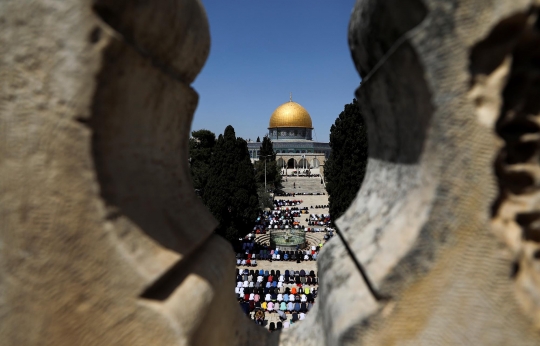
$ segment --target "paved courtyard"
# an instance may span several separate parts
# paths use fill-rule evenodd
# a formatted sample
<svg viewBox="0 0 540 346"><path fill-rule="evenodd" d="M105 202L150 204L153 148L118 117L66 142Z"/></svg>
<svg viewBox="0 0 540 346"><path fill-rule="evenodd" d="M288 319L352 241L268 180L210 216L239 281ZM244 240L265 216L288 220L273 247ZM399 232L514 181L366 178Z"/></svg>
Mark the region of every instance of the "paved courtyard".
<svg viewBox="0 0 540 346"><path fill-rule="evenodd" d="M308 214L300 214L302 216L294 219L302 225L324 229L324 226L308 226L306 219L309 219L309 214L327 214L329 213L328 208L314 208L318 205L328 205L328 196L320 177L290 177L284 177L283 186L283 191L289 193L295 193L295 196L275 196L275 199L288 200L302 200L302 203L296 207L301 208L308 207ZM258 260L258 267L253 267L237 266L238 269L279 270L283 273L286 270L299 270L303 269L308 272L312 270L317 274L317 268L316 261L302 261L300 264L292 261L276 261ZM309 246L321 243L324 244L323 238L326 232L313 232L306 233L306 238L308 242ZM265 327L268 328L271 322L276 323L280 321L277 312L270 313L268 311L265 315ZM269 244L269 235L256 235L256 241L263 244ZM321 195L303 195L298 193L321 193ZM290 321L291 315L288 313L287 316ZM317 285L312 288L318 288ZM302 322L298 320L297 324ZM253 316L253 312L249 315Z"/></svg>

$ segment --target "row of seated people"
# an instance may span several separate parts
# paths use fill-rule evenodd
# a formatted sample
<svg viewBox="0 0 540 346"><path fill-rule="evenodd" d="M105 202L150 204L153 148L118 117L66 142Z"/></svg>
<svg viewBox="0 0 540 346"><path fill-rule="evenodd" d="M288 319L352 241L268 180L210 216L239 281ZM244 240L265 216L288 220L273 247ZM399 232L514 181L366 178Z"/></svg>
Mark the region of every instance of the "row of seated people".
<svg viewBox="0 0 540 346"><path fill-rule="evenodd" d="M289 261L316 260L319 251L322 247L322 243L317 246L313 245L309 250L285 251L278 249L280 248L273 249L269 246L266 246L255 242L254 239L248 236L240 241L233 245L236 253L237 265L248 266L255 266L253 260L259 259L262 260L279 260L277 261L285 260ZM249 262L246 260L252 260Z"/></svg>
<svg viewBox="0 0 540 346"><path fill-rule="evenodd" d="M272 255L266 254L259 256L261 260L288 261L296 261L298 264L302 261L309 261L316 260L318 256L318 251L312 254L307 251L291 251L289 256L289 250L287 253L281 254L276 254ZM254 254L237 253L237 265L240 266L253 266L253 267L257 265L256 260L256 255ZM246 259L247 256L251 256L250 257Z"/></svg>
<svg viewBox="0 0 540 346"><path fill-rule="evenodd" d="M258 275L267 277L271 275L272 276L288 275L293 276L301 276L299 277L308 276L315 277L317 276L314 270L307 271L303 269L297 270L291 269L293 270L284 270L283 272L280 270L262 270L264 269L257 270L249 269L251 270L238 268L236 274L237 275L247 275L258 276Z"/></svg>
<svg viewBox="0 0 540 346"><path fill-rule="evenodd" d="M303 320L306 316L306 313L313 308L313 303L294 303L294 304L290 302L286 304L284 303L279 303L274 304L273 302L266 303L266 302L259 303L255 303L252 301L248 302L242 299L239 299L240 306L246 315L250 317L250 312L252 312L260 309L270 313L276 312L280 314L280 320L287 322L287 317L286 313L291 313L291 322L295 322L299 320ZM270 325L271 329L273 321Z"/></svg>
<svg viewBox="0 0 540 346"><path fill-rule="evenodd" d="M247 280L241 281L237 281L236 287L253 287L257 288L261 287L264 288L277 287L281 287L285 284L307 285L309 286L318 285L318 278L316 277L304 276L306 277L292 276L287 276L283 275L278 278L270 276L268 277L264 277L258 276L256 281L251 281Z"/></svg>
<svg viewBox="0 0 540 346"><path fill-rule="evenodd" d="M274 199L273 203L274 207L290 206L294 206L299 205L304 202L302 201L304 200L288 200Z"/></svg>
<svg viewBox="0 0 540 346"><path fill-rule="evenodd" d="M315 302L307 302L287 301L289 302L281 301L283 302L264 301L246 300L241 296L238 301L246 314L254 311L257 309L261 309L270 313L280 311L287 313L298 312L302 312L307 313L313 306Z"/></svg>
<svg viewBox="0 0 540 346"><path fill-rule="evenodd" d="M275 192L275 194L273 195L280 197L287 197L291 196L294 197L297 195L325 195L325 193L315 192L292 193L282 192Z"/></svg>
<svg viewBox="0 0 540 346"><path fill-rule="evenodd" d="M239 288L235 288L235 292L241 292L236 294L237 298L241 298L247 301L252 301L281 302L311 302L313 303L317 293L317 289L305 286L301 288L293 287L285 287L284 293L276 293L279 292L277 288Z"/></svg>
<svg viewBox="0 0 540 346"><path fill-rule="evenodd" d="M329 214L310 214L309 218L308 218L304 221L308 222L308 226L331 226L332 223L331 218Z"/></svg>
<svg viewBox="0 0 540 346"><path fill-rule="evenodd" d="M277 310L278 315L280 320L276 323L272 322L269 323L269 328L270 332L275 331L273 330L279 329L288 328L296 322L300 320L304 320L306 316L306 312L301 312L299 313L294 310L291 314L291 318L289 321L286 312L281 310ZM253 318L258 325L264 326L265 322L264 317L265 319L265 312L261 309L256 309L253 314ZM249 307L245 306L245 304L241 303L242 308L246 311L249 311ZM250 317L250 312L245 313Z"/></svg>
<svg viewBox="0 0 540 346"><path fill-rule="evenodd" d="M295 212L304 213L307 211L309 214L309 210L308 207L293 207L295 206L287 207L284 206L280 207L274 207L274 211L280 211L278 210L285 211L291 211Z"/></svg>
<svg viewBox="0 0 540 346"><path fill-rule="evenodd" d="M241 266L256 267L257 265L258 264L256 259L255 258L251 259L242 259L242 260L237 258L237 265Z"/></svg>
<svg viewBox="0 0 540 346"><path fill-rule="evenodd" d="M279 303L275 303L271 302L263 302L260 304L260 308L270 313L280 311L292 313L293 312L301 312L305 313L309 311L313 307L313 303L305 303L307 302L300 303L296 302L294 303L289 301L288 303L283 302ZM255 302L254 307L257 308L257 304ZM251 303L250 306L251 309Z"/></svg>
<svg viewBox="0 0 540 346"><path fill-rule="evenodd" d="M296 300L296 296L299 295L299 301L303 301L305 299L301 295L305 295L306 301L310 301L312 296L315 298L317 294L317 288L308 286L285 284L280 285L282 286L274 287L247 287L239 286L235 287L235 293L238 298L243 298L247 301L252 300L268 300L279 301L286 300L284 301Z"/></svg>
<svg viewBox="0 0 540 346"><path fill-rule="evenodd" d="M266 229L262 231L258 229L256 230L256 234L265 234L270 231L273 230L295 229L300 230L304 230L306 226L302 225L301 225L299 221L294 221L290 224L277 224L269 225Z"/></svg>
<svg viewBox="0 0 540 346"><path fill-rule="evenodd" d="M322 228L316 227L306 227L304 228L305 232L317 233L322 232L329 232L327 231L331 229L328 227L320 227Z"/></svg>
<svg viewBox="0 0 540 346"><path fill-rule="evenodd" d="M308 226L331 226L332 224L332 222L330 221L308 221Z"/></svg>
<svg viewBox="0 0 540 346"><path fill-rule="evenodd" d="M254 236L252 240L251 237L248 237L248 238L241 239L243 240L238 244L238 247L242 250L259 250L260 248L260 246L255 242L255 238Z"/></svg>
<svg viewBox="0 0 540 346"><path fill-rule="evenodd" d="M310 214L309 217L309 221L329 221L331 220L330 215L331 214ZM308 221L308 219L305 220Z"/></svg>
<svg viewBox="0 0 540 346"><path fill-rule="evenodd" d="M313 206L310 206L311 209L316 208L314 209L329 208L329 205L317 205Z"/></svg>
<svg viewBox="0 0 540 346"><path fill-rule="evenodd" d="M300 270L301 276L298 271L292 271L286 270L282 275L278 269L275 275L271 273L275 271L272 270L270 274L266 271L261 275L260 273L248 274L237 274L236 279L237 287L280 287L284 284L309 285L318 285L318 279L314 273L314 270L307 274L304 270ZM248 270L245 268L244 273Z"/></svg>

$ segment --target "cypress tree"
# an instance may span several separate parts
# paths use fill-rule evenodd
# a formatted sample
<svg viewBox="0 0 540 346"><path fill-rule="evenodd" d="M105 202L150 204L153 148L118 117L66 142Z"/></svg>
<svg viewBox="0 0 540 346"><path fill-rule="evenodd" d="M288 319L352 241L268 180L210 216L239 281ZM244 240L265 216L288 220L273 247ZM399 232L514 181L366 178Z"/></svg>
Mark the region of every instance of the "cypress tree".
<svg viewBox="0 0 540 346"><path fill-rule="evenodd" d="M210 163L207 185L204 191L203 200L219 223L216 232L230 241L234 241L250 232L259 211L257 190L254 173L254 169L250 159L246 141L235 136L234 128L228 125L223 134L218 137Z"/></svg>
<svg viewBox="0 0 540 346"><path fill-rule="evenodd" d="M326 162L324 168L325 179L327 180L327 184L326 188L329 195L329 209L332 219L336 219L344 213L353 201L362 183L365 173L367 162L368 148L366 127L356 99L353 99L353 103L345 105L344 109L336 120L330 131L330 146L332 150L329 158Z"/></svg>
<svg viewBox="0 0 540 346"><path fill-rule="evenodd" d="M261 144L260 151L260 156L259 161L255 162L256 180L258 184L264 184L265 176L265 159L266 161L266 178L267 184L272 185L277 188L281 182L281 175L276 160L276 154L274 151L272 142L268 136L265 136Z"/></svg>
<svg viewBox="0 0 540 346"><path fill-rule="evenodd" d="M214 133L205 129L192 132L192 136L189 140L190 160L190 170L193 181L194 187L200 194L206 185L210 162L213 150L216 142L216 138Z"/></svg>

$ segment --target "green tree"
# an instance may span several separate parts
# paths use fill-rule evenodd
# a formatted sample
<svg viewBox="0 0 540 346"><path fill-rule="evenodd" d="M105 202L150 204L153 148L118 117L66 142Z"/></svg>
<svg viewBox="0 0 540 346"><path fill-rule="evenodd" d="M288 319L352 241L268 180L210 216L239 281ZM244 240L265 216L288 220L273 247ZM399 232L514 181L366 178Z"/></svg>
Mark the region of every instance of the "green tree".
<svg viewBox="0 0 540 346"><path fill-rule="evenodd" d="M268 136L265 136L261 144L260 151L260 155L259 160L255 162L255 175L257 183L264 184L265 178L265 160L266 162L266 177L267 185L279 187L281 183L281 175L276 160L276 155L274 151L272 142Z"/></svg>
<svg viewBox="0 0 540 346"><path fill-rule="evenodd" d="M336 120L330 131L330 146L332 149L329 159L325 162L324 170L325 178L327 182L326 188L329 195L329 209L332 219L336 219L344 213L350 205L355 197L362 183L365 173L367 162L368 148L366 127L356 99L353 99L353 103L345 105L344 109Z"/></svg>
<svg viewBox="0 0 540 346"><path fill-rule="evenodd" d="M203 195L203 201L220 224L216 232L230 241L233 241L244 236L251 231L255 219L260 211L253 166L250 159L246 141L235 136L234 128L228 125L223 134L219 136L210 161L207 182Z"/></svg>
<svg viewBox="0 0 540 346"><path fill-rule="evenodd" d="M190 162L190 170L193 181L194 188L200 192L203 190L206 185L210 162L216 141L216 137L214 133L205 129L192 132L192 136L189 140Z"/></svg>
<svg viewBox="0 0 540 346"><path fill-rule="evenodd" d="M260 142L260 137L258 135L256 142Z"/></svg>

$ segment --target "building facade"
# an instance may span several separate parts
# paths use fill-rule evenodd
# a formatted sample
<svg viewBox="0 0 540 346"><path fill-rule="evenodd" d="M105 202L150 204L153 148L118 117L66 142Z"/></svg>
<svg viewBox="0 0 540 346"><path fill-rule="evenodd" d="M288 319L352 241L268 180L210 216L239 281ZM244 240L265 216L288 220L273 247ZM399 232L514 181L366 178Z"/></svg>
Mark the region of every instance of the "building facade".
<svg viewBox="0 0 540 346"><path fill-rule="evenodd" d="M272 114L269 122L268 135L272 141L274 150L276 153L276 158L279 167L290 169L303 169L322 168L331 151L329 143L319 142L313 141L312 136L313 127L311 118L306 109L296 102L293 102L291 97L290 101L279 106ZM252 162L259 159L261 142L248 142L248 148Z"/></svg>

